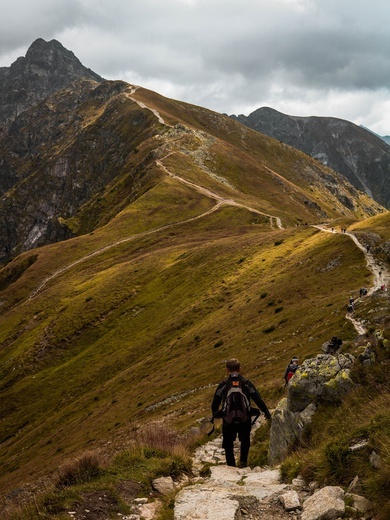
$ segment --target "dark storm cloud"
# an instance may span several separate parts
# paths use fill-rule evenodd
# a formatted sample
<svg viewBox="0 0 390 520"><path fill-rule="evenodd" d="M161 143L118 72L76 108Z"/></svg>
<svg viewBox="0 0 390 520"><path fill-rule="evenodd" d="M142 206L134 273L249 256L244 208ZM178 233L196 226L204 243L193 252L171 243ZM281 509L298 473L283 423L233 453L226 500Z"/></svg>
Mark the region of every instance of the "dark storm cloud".
<svg viewBox="0 0 390 520"><path fill-rule="evenodd" d="M152 88L163 94L231 113L237 109L252 110L265 104L297 113L303 110L327 110L343 108L349 112L334 115L346 118L350 114L360 118L363 108L368 121L374 120L379 112L377 103L385 103L382 113L390 115L388 100L390 79L390 10L386 0L218 0L65 0L17 0L3 7L0 23L0 65L9 65L9 59L24 53L35 38L57 39L66 47L74 52L85 65L107 78L120 78Z"/></svg>

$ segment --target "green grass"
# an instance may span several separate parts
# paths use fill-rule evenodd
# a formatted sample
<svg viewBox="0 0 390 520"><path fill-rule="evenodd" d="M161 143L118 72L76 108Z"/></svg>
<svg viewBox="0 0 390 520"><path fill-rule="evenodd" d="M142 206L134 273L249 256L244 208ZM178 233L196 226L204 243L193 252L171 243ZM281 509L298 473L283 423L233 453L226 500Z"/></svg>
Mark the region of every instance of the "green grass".
<svg viewBox="0 0 390 520"><path fill-rule="evenodd" d="M191 475L192 469L188 441L181 439L174 431L159 423L154 423L140 429L135 428L127 449L116 453L108 457L101 451L85 452L80 456L67 460L55 473L50 484L46 483L46 490L35 495L33 500L23 499L24 505L11 503L3 512L5 520L17 520L27 518L31 520L40 518L61 519L67 517L69 511L80 508L85 497L90 497L92 507L107 507L106 515L131 514L133 500L138 497L156 497L152 487L153 479L163 476L171 476L176 482L184 475ZM158 496L162 504L159 520L172 518L172 496ZM99 502L104 497L105 504ZM122 490L126 490L125 496Z"/></svg>
<svg viewBox="0 0 390 520"><path fill-rule="evenodd" d="M370 367L365 367L358 363L353 368L352 377L357 385L354 391L338 407L330 406L322 406L305 432L304 444L287 458L281 465L282 476L287 482L301 474L307 482L315 480L322 485L339 485L346 489L355 477L359 476L360 493L371 500L375 508L376 518L381 519L389 518L390 506L388 491L390 476L389 468L390 458L390 420L388 412L390 401L388 374L388 368L390 353L383 345L383 341L376 341L371 337L371 341L376 354L376 364ZM374 451L380 458L380 467L373 466L370 462L370 457ZM363 448L353 451L349 448L363 441L367 444ZM390 335L389 329L385 327L384 332L386 337ZM357 344L352 352L358 353Z"/></svg>
<svg viewBox="0 0 390 520"><path fill-rule="evenodd" d="M322 342L336 332L347 340L354 335L340 310L352 289L366 273L360 255L345 237L330 237L314 230L270 231L263 232L252 225L225 228L223 232L213 230L212 217L207 230L203 221L176 227L174 235L167 231L124 244L80 264L55 279L31 300L6 312L3 317L2 340L8 346L1 354L4 363L2 413L8 418L0 426L4 452L3 461L9 474L7 481L11 487L31 471L42 474L66 457L95 444L100 439L114 437L127 429L130 420L141 420L166 414L167 404L147 414L144 410L173 394L216 383L223 375L223 360L234 355L239 356L248 375L259 381L265 396L278 395L285 364L293 352L302 358L316 354ZM170 406L179 427L187 428L206 410L212 393L212 389L201 391L199 396L186 397ZM344 259L336 269L322 272L336 252ZM39 260L17 281L23 288L25 280L39 264ZM283 238L283 242L275 248L275 237ZM239 211L225 208L226 216ZM188 406L194 413L180 414ZM70 241L62 247L73 247ZM14 337L17 322L18 334Z"/></svg>

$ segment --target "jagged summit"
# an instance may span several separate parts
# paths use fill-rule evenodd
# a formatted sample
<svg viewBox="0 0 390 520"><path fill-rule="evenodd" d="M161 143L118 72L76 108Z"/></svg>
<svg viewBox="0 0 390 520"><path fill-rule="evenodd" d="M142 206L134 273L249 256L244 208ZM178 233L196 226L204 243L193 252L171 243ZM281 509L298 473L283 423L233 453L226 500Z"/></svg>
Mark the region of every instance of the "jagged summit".
<svg viewBox="0 0 390 520"><path fill-rule="evenodd" d="M44 99L53 93L65 87L75 80L84 78L99 82L104 79L88 68L84 67L76 56L59 42L55 40L48 42L40 38L32 43L27 52L25 57L20 57L9 67L0 67L0 130L5 128L21 113L36 103Z"/></svg>

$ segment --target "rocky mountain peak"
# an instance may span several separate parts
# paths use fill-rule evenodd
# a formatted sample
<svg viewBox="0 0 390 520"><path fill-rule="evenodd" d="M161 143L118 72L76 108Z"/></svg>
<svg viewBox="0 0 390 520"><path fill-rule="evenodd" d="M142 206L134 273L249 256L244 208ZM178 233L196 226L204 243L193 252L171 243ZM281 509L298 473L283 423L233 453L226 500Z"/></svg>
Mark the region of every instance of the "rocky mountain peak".
<svg viewBox="0 0 390 520"><path fill-rule="evenodd" d="M262 107L247 115L231 116L232 118L253 129L296 148L311 156L342 175L354 186L367 194L385 207L390 208L390 149L388 144L379 136L364 128L358 126L348 121L333 117L324 117L312 116L308 117L287 115L268 107Z"/></svg>
<svg viewBox="0 0 390 520"><path fill-rule="evenodd" d="M0 72L0 130L5 128L21 113L33 105L78 79L85 78L99 82L104 81L101 77L88 68L84 67L77 57L55 40L48 42L40 38L34 41L28 50L25 57L20 57L9 67L1 67Z"/></svg>

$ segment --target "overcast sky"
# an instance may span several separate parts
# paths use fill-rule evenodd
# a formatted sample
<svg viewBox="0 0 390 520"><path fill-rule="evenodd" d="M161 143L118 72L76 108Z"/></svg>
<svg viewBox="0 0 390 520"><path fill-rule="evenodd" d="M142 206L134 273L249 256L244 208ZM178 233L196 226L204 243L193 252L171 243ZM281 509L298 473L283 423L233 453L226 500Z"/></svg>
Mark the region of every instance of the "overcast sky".
<svg viewBox="0 0 390 520"><path fill-rule="evenodd" d="M248 114L258 108L268 106L287 114L301 116L332 116L363 124L381 135L390 135L390 0L16 0L3 2L0 20L0 66L9 66L18 56L23 56L36 38L56 39L77 56L83 64L107 79L121 79L156 91L161 94L229 114Z"/></svg>

